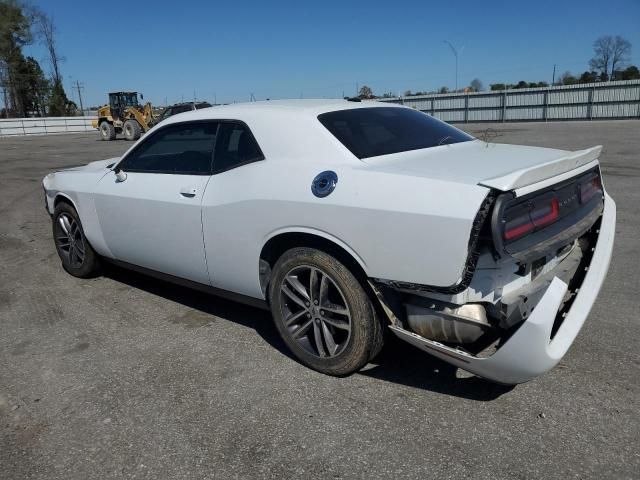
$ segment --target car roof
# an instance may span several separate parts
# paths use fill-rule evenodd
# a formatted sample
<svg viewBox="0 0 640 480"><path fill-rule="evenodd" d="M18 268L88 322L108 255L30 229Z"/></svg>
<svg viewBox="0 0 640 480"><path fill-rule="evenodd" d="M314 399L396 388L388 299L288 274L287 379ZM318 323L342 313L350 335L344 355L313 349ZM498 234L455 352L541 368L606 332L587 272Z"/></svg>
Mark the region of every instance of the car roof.
<svg viewBox="0 0 640 480"><path fill-rule="evenodd" d="M183 113L178 116L173 117L172 123L177 122L195 120L218 119L222 118L244 120L251 117L273 114L278 116L299 115L311 116L315 117L323 113L340 110L379 107L402 107L398 104L385 102L367 101L362 102L337 99L289 99L287 100L270 100L222 105Z"/></svg>
<svg viewBox="0 0 640 480"><path fill-rule="evenodd" d="M172 124L194 121L211 120L237 120L247 124L266 157L288 159L297 162L303 157L309 162L331 163L347 161L361 163L354 155L317 120L319 114L342 110L381 107L410 108L398 104L369 101L357 102L339 99L296 99L294 100L273 100L233 104L203 108L173 115L159 123L154 129L163 128Z"/></svg>

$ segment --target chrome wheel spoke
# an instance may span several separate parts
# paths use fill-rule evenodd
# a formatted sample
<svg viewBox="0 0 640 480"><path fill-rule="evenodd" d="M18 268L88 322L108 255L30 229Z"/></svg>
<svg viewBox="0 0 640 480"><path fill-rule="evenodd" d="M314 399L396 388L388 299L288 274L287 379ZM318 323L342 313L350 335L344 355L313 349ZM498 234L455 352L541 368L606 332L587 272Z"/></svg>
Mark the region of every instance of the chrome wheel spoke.
<svg viewBox="0 0 640 480"><path fill-rule="evenodd" d="M320 357L326 357L327 353L323 344L320 322L313 322L313 335L317 352Z"/></svg>
<svg viewBox="0 0 640 480"><path fill-rule="evenodd" d="M318 280L319 272L315 268L311 268L309 275L309 294L311 301L317 304L318 298L317 292L318 288Z"/></svg>
<svg viewBox="0 0 640 480"><path fill-rule="evenodd" d="M323 274L323 276L320 283L318 299L321 307L325 304L328 303L328 294L329 280L327 276Z"/></svg>
<svg viewBox="0 0 640 480"><path fill-rule="evenodd" d="M350 321L340 320L334 318L326 317L326 316L322 318L324 322L336 328L347 331L350 331Z"/></svg>
<svg viewBox="0 0 640 480"><path fill-rule="evenodd" d="M302 324L299 328L294 331L293 331L292 335L294 339L298 339L300 338L308 332L309 328L313 323L313 319L309 319L306 323Z"/></svg>
<svg viewBox="0 0 640 480"><path fill-rule="evenodd" d="M61 215L58 220L61 227L63 231L66 235L70 235L71 227L68 219L66 215Z"/></svg>
<svg viewBox="0 0 640 480"><path fill-rule="evenodd" d="M63 261L74 267L78 267L83 264L85 256L85 246L82 231L77 221L67 213L63 213L58 217L57 224L60 230L56 230L55 239L56 244L63 258Z"/></svg>
<svg viewBox="0 0 640 480"><path fill-rule="evenodd" d="M301 310L295 313L291 313L285 320L285 326L288 327L292 325L301 317L307 313L308 313L307 310Z"/></svg>
<svg viewBox="0 0 640 480"><path fill-rule="evenodd" d="M292 287L294 291L298 293L301 298L307 301L310 301L310 296L303 284L299 280L296 276L288 276L286 279L287 283Z"/></svg>
<svg viewBox="0 0 640 480"><path fill-rule="evenodd" d="M306 305L304 300L300 298L298 294L296 293L286 285L283 283L281 286L281 292L282 292L291 300L301 307L305 309L306 309Z"/></svg>
<svg viewBox="0 0 640 480"><path fill-rule="evenodd" d="M57 237L56 241L57 239L58 244L61 248L68 247L69 247L70 243L70 239L66 236L59 236L61 237Z"/></svg>
<svg viewBox="0 0 640 480"><path fill-rule="evenodd" d="M322 331L325 343L327 347L330 356L334 354L337 349L337 345L336 344L333 336L330 330L325 322L321 322Z"/></svg>
<svg viewBox="0 0 640 480"><path fill-rule="evenodd" d="M327 302L326 304L322 305L321 306L322 309L329 312L345 316L349 316L349 312L348 308L337 305Z"/></svg>

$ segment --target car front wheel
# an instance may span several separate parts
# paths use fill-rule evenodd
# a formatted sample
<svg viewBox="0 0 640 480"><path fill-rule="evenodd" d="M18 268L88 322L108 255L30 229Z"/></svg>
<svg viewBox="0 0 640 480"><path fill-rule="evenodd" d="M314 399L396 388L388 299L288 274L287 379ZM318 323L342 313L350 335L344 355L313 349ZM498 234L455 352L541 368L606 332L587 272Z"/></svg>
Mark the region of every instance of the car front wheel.
<svg viewBox="0 0 640 480"><path fill-rule="evenodd" d="M70 205L62 201L56 206L52 220L53 233L56 249L65 270L72 275L81 278L88 278L96 275L99 270L99 261L98 256L89 244L86 238L78 215L75 209Z"/></svg>
<svg viewBox="0 0 640 480"><path fill-rule="evenodd" d="M377 354L382 345L382 330L376 311L361 284L345 265L332 256L322 251L310 248L293 248L282 255L275 265L269 289L269 299L273 317L279 333L293 354L304 364L323 373L333 375L347 375L358 370Z"/></svg>

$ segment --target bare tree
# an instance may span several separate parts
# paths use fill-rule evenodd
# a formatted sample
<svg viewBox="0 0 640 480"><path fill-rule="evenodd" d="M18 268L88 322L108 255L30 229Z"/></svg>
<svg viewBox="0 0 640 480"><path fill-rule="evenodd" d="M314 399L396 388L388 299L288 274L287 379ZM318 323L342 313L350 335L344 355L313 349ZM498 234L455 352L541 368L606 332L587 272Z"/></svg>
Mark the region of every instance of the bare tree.
<svg viewBox="0 0 640 480"><path fill-rule="evenodd" d="M594 56L589 63L591 69L600 72L602 78L607 79L613 79L617 71L627 63L629 59L631 50L631 43L627 40L619 35L614 37L610 35L606 35L598 38L594 43Z"/></svg>
<svg viewBox="0 0 640 480"><path fill-rule="evenodd" d="M60 65L65 59L59 55L57 48L55 36L56 36L56 28L52 16L50 16L43 11L35 7L32 7L31 15L33 16L34 22L37 27L37 32L48 53L52 71L52 79L54 84L62 82L62 77L60 71Z"/></svg>
<svg viewBox="0 0 640 480"><path fill-rule="evenodd" d="M627 40L620 36L616 36L612 44L611 57L611 79L613 80L617 70L624 66L629 60L631 49L631 43Z"/></svg>
<svg viewBox="0 0 640 480"><path fill-rule="evenodd" d="M608 35L597 38L593 45L594 51L594 55L589 64L592 70L600 72L601 74L608 75L612 54L612 48L614 41L613 36Z"/></svg>

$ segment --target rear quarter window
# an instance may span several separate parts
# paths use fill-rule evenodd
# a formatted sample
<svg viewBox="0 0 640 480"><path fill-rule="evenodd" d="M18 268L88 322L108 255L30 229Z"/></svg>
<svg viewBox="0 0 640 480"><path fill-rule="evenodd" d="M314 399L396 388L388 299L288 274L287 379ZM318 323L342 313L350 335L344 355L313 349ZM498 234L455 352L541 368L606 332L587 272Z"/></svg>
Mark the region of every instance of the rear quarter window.
<svg viewBox="0 0 640 480"><path fill-rule="evenodd" d="M471 136L449 125L419 111L407 108L393 107L370 107L335 111L322 114L318 116L318 120L347 148L357 157L361 159L407 151L434 147L440 145L458 143L473 140Z"/></svg>

